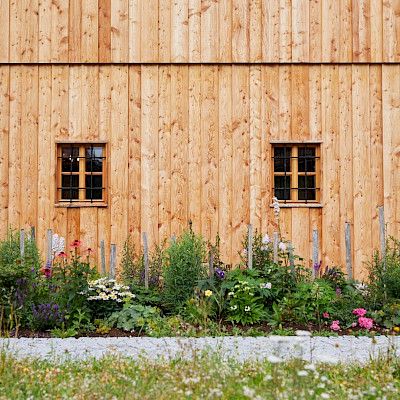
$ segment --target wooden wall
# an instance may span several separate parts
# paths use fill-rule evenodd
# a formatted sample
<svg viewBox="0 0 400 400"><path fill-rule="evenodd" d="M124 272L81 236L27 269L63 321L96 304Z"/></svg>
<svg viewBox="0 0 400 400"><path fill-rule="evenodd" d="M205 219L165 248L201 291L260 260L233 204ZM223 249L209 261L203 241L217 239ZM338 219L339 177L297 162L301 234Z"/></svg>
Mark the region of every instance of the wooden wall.
<svg viewBox="0 0 400 400"><path fill-rule="evenodd" d="M356 273L360 273L373 248L379 247L377 206L384 204L390 233L400 236L400 66L396 65L262 65L130 65L96 66L83 65L3 66L0 71L0 232L3 237L8 225L16 227L36 225L39 243L44 245L46 228L51 228L71 241L81 237L85 246L98 248L100 239L105 239L107 249L112 242L120 249L129 231L139 245L141 231L147 231L151 243L181 232L191 218L195 230L210 238L221 235L223 256L226 261L235 261L246 226L250 222L259 230L273 232L270 176L271 140L322 140L322 208L282 208L282 229L285 237L293 240L297 251L308 261L311 257L311 232L318 227L324 263L345 265L343 224L349 220L353 225L353 256ZM55 140L106 140L110 148L110 199L108 208L55 208Z"/></svg>
<svg viewBox="0 0 400 400"><path fill-rule="evenodd" d="M400 2L396 0L0 0L0 62L35 62L62 63L89 62L188 63L211 62L217 63L300 62L400 62Z"/></svg>

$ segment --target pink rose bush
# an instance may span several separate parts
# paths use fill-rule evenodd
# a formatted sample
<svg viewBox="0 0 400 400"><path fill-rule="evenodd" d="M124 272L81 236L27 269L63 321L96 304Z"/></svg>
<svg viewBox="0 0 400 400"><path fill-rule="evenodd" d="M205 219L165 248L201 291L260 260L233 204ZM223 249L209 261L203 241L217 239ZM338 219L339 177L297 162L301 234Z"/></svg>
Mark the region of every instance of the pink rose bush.
<svg viewBox="0 0 400 400"><path fill-rule="evenodd" d="M373 322L374 322L372 318L363 317L359 317L358 319L358 323L361 328L369 330L373 327Z"/></svg>
<svg viewBox="0 0 400 400"><path fill-rule="evenodd" d="M336 331L340 331L341 329L340 325L338 320L336 320L332 322L331 327L330 325L331 330Z"/></svg>
<svg viewBox="0 0 400 400"><path fill-rule="evenodd" d="M352 311L352 313L358 317L364 317L366 314L367 312L368 311L362 308L357 308Z"/></svg>
<svg viewBox="0 0 400 400"><path fill-rule="evenodd" d="M352 311L352 314L357 317L357 322L353 322L351 325L351 328L356 328L358 325L358 327L363 329L370 330L373 328L374 324L374 320L371 318L366 317L367 311L366 309L362 308L357 308ZM330 328L331 330L336 332L341 330L340 322L339 320L335 320L331 322ZM326 312L324 312L323 315L324 318L329 318L329 314Z"/></svg>

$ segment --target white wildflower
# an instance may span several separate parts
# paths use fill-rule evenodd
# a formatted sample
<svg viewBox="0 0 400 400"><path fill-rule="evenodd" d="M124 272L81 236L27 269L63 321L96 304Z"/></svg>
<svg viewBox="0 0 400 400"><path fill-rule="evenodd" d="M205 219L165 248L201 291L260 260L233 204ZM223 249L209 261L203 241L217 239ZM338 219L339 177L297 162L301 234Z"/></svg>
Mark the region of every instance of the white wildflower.
<svg viewBox="0 0 400 400"><path fill-rule="evenodd" d="M248 306L245 306L244 310L246 311L244 312L248 312L252 309Z"/></svg>
<svg viewBox="0 0 400 400"><path fill-rule="evenodd" d="M286 251L286 247L287 248L285 243L284 242L280 242L278 246L279 248L279 250L284 251L282 252Z"/></svg>
<svg viewBox="0 0 400 400"><path fill-rule="evenodd" d="M331 396L327 393L321 393L320 396L320 398L325 399L329 399L330 397Z"/></svg>
<svg viewBox="0 0 400 400"><path fill-rule="evenodd" d="M250 388L246 386L243 387L243 392L244 396L245 396L252 399L253 397L254 399L255 391L255 390Z"/></svg>
<svg viewBox="0 0 400 400"><path fill-rule="evenodd" d="M304 377L308 375L308 372L305 370L301 370L297 372L297 375L300 377Z"/></svg>
<svg viewBox="0 0 400 400"><path fill-rule="evenodd" d="M271 241L269 236L267 235L269 234L265 234L262 239L262 243L265 244L269 244L270 242Z"/></svg>
<svg viewBox="0 0 400 400"><path fill-rule="evenodd" d="M260 288L265 289L270 289L272 288L272 284L269 282L265 283L260 284Z"/></svg>

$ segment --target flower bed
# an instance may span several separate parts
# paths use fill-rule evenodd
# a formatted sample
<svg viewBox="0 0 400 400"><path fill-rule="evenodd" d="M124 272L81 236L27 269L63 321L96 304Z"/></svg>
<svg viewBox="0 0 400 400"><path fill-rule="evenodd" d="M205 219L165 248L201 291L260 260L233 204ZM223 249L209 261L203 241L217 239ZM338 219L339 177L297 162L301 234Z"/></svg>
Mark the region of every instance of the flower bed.
<svg viewBox="0 0 400 400"><path fill-rule="evenodd" d="M376 253L371 263L368 284L347 279L341 268L334 266L322 267L321 262L314 266L314 274L303 266L298 257L294 265L290 262L287 243L281 239L277 258L269 236L255 233L252 248L252 269L247 268L248 262L246 250L242 250L242 262L236 266L225 265L219 258L219 238L212 245L189 230L168 245L157 246L149 258L149 272L145 274L143 253L136 254L131 242L127 239L117 281L107 276L100 276L91 261L91 248L85 249L82 243L75 240L66 251L64 239L56 235L53 239L53 259L43 266L40 261L40 255L33 240L26 239L24 257L20 256L19 239L13 232L0 245L0 336L59 337L100 336L238 336L293 335L296 330L306 330L324 336L351 334L357 336L382 334L396 335L400 333L400 243L394 239L389 240L385 258ZM212 274L208 266L208 256L211 252L213 260ZM149 288L145 288L144 275L147 275ZM243 242L243 249L248 249L246 237Z"/></svg>

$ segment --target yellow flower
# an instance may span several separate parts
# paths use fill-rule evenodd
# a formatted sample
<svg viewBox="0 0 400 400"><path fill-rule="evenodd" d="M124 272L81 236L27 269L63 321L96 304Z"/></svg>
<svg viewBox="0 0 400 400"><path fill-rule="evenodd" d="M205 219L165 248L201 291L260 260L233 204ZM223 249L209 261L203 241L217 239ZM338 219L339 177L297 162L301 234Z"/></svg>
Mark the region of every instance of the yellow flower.
<svg viewBox="0 0 400 400"><path fill-rule="evenodd" d="M211 294L213 294L211 290L206 290L204 293L206 297L209 297L213 295Z"/></svg>
<svg viewBox="0 0 400 400"><path fill-rule="evenodd" d="M393 328L394 332L399 333L400 331L400 327L398 326L397 326Z"/></svg>

